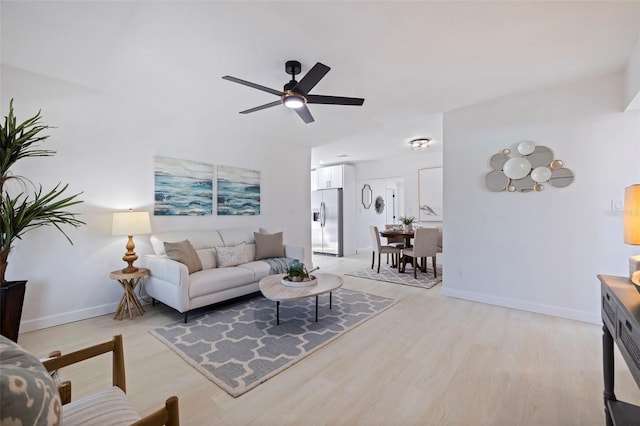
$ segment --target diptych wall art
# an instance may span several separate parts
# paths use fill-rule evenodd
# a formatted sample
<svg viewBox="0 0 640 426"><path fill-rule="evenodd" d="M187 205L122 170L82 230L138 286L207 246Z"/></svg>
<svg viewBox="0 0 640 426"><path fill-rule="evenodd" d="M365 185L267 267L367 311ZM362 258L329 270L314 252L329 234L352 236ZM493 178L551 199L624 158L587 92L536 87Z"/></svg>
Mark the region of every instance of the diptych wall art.
<svg viewBox="0 0 640 426"><path fill-rule="evenodd" d="M154 215L163 216L195 216L212 215L213 165L194 161L156 156L154 176L155 184L155 200Z"/></svg>
<svg viewBox="0 0 640 426"><path fill-rule="evenodd" d="M255 170L220 165L217 168L217 211L218 215L260 215L260 172Z"/></svg>
<svg viewBox="0 0 640 426"><path fill-rule="evenodd" d="M434 168L426 168L418 170L419 213L419 221L443 221L443 171L442 167L436 167Z"/></svg>
<svg viewBox="0 0 640 426"><path fill-rule="evenodd" d="M188 160L160 156L156 156L154 165L155 197L154 215L161 216L200 216L213 214L214 176L216 176L217 206L217 214L243 216L260 214L261 201L260 171L221 165L215 166L211 164Z"/></svg>

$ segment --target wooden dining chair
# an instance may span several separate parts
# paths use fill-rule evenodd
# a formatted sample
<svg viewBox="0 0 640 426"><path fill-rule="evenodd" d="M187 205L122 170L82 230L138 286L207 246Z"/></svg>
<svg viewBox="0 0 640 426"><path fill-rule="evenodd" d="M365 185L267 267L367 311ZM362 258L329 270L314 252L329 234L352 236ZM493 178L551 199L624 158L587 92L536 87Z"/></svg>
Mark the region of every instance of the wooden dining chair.
<svg viewBox="0 0 640 426"><path fill-rule="evenodd" d="M377 273L381 272L380 271L381 254L386 253L392 254L393 256L397 256L398 260L396 262L398 268L400 267L400 263L399 259L402 249L393 246L381 244L380 235L378 228L373 225L369 226L370 233L370 237L372 248L372 264L371 269L374 268L376 253L378 258L378 262Z"/></svg>
<svg viewBox="0 0 640 426"><path fill-rule="evenodd" d="M406 265L408 257L412 258L414 278L417 278L417 272L418 266L417 262L419 258L423 258L432 257L432 261L434 272L434 277L437 278L436 259L438 248L438 239L439 231L435 228L419 228L415 230L413 247L403 249L403 269L406 269ZM426 269L426 261L425 263L425 271Z"/></svg>

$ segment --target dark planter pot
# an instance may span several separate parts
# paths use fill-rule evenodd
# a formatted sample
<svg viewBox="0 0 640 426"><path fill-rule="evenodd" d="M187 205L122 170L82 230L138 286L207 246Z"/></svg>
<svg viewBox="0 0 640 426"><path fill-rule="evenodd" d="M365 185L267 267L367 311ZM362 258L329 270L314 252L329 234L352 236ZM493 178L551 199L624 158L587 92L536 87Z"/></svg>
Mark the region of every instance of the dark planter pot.
<svg viewBox="0 0 640 426"><path fill-rule="evenodd" d="M1 334L17 343L18 337L22 310L26 285L27 281L10 281L4 286L0 287L0 334Z"/></svg>

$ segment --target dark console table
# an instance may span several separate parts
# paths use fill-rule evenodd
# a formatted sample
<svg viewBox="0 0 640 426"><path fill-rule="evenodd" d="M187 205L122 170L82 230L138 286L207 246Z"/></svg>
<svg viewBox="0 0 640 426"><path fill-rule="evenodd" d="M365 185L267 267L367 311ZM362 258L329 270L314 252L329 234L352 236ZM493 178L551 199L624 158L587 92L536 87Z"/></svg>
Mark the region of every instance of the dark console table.
<svg viewBox="0 0 640 426"><path fill-rule="evenodd" d="M624 277L597 275L601 282L603 333L602 341L603 349L604 399L606 422L607 426L640 425L640 407L617 400L614 391L614 342L618 347L636 383L640 388L640 293L629 279Z"/></svg>

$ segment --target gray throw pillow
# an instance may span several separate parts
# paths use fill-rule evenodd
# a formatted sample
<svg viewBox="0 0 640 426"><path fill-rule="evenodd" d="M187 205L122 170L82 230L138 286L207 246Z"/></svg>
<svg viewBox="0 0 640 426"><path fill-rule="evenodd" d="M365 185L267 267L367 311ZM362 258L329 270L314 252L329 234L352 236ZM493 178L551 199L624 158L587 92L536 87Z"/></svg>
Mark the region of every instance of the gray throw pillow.
<svg viewBox="0 0 640 426"><path fill-rule="evenodd" d="M283 241L283 234L282 232L271 234L258 233L254 232L256 251L256 260L270 258L285 257L285 251Z"/></svg>
<svg viewBox="0 0 640 426"><path fill-rule="evenodd" d="M164 246L167 256L171 259L177 261L186 265L190 274L202 270L202 265L199 257L196 251L188 239L183 240L185 241L172 243L173 242L164 242Z"/></svg>
<svg viewBox="0 0 640 426"><path fill-rule="evenodd" d="M0 358L2 365L0 369L0 425L20 425L47 426L60 425L62 406L57 387L50 375L38 359L15 343L0 335Z"/></svg>

